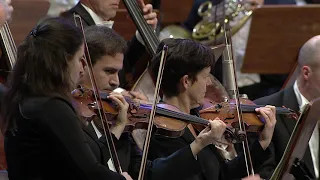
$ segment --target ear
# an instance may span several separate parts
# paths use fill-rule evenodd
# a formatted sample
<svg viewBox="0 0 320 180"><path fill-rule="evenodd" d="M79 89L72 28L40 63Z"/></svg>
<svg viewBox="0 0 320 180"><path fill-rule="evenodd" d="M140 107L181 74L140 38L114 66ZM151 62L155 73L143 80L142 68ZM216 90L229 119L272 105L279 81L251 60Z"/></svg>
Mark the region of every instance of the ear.
<svg viewBox="0 0 320 180"><path fill-rule="evenodd" d="M81 61L83 68L83 69L87 68L87 64L84 58L82 58Z"/></svg>
<svg viewBox="0 0 320 180"><path fill-rule="evenodd" d="M191 85L190 82L188 75L184 75L184 76L180 78L180 82L181 88L182 86L185 90L186 89Z"/></svg>
<svg viewBox="0 0 320 180"><path fill-rule="evenodd" d="M302 66L301 71L302 76L304 80L308 80L310 78L312 71L310 67L308 66Z"/></svg>

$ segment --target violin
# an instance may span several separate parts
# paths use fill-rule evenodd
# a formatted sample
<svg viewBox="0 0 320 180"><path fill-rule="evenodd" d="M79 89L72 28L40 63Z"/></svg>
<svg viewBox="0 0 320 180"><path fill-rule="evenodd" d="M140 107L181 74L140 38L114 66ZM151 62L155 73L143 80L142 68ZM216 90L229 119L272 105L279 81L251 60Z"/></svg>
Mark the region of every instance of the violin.
<svg viewBox="0 0 320 180"><path fill-rule="evenodd" d="M90 89L83 86L80 86L80 87L72 91L72 95L75 101L75 104L78 106L81 116L88 122L94 121L95 123L98 127L99 128L103 129L100 118L96 118L99 112L97 111L102 110L104 114L105 112L108 121L103 123L107 123L111 125L115 125L117 120L118 110L117 111L117 106L115 103L108 99L109 93L100 91L99 92L99 93L102 100L100 107L99 105L94 97L94 92ZM129 106L128 113L135 113L139 107L139 103L136 102L125 96L125 100L129 103ZM135 123L130 122L127 127L126 125L125 132L131 131L130 132L134 129Z"/></svg>
<svg viewBox="0 0 320 180"><path fill-rule="evenodd" d="M182 136L186 128L189 123L204 127L208 125L208 120L195 116L175 111L170 105L164 104L158 104L155 111L156 115L154 121L154 132L157 134L168 137L175 138ZM112 101L107 98L108 93L104 92L99 92L102 99L102 105L98 106L94 99L92 90L84 87L73 90L72 93L73 97L82 117L88 122L94 121L95 124L99 130L103 129L101 122L97 115L98 108L101 107L104 113L106 113L107 118L107 122L103 121L104 123L108 123L112 126L116 124L116 117L118 113L116 105ZM124 132L131 132L136 129L147 129L149 116L152 108L151 104L135 104L130 98L126 97L126 101L130 104L128 111L128 121L125 127ZM234 142L236 138L234 131L231 126L226 129L225 136L228 141Z"/></svg>
<svg viewBox="0 0 320 180"><path fill-rule="evenodd" d="M229 101L218 103L212 101L206 98L203 104L200 108L199 114L201 118L208 119L214 119L218 117L220 119L226 123L228 127L237 128L239 125L239 120L238 115L236 112L236 105L234 100L232 99ZM264 123L258 116L255 109L264 106L257 105L253 102L249 100L244 98L240 98L240 106L245 126L244 128L248 132L254 132L252 133L261 132L263 129ZM276 114L282 114L287 115L293 118L297 118L297 114L292 110L288 108L276 107ZM193 125L199 131L205 128L203 126Z"/></svg>

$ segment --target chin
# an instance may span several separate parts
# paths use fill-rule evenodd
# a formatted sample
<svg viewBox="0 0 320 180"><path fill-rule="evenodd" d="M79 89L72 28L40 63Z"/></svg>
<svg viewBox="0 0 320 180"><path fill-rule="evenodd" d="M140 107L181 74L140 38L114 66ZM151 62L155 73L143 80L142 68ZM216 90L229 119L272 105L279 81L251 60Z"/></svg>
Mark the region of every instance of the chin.
<svg viewBox="0 0 320 180"><path fill-rule="evenodd" d="M116 10L112 9L110 10L109 11L107 15L109 17L108 21L109 20L115 17L116 15Z"/></svg>

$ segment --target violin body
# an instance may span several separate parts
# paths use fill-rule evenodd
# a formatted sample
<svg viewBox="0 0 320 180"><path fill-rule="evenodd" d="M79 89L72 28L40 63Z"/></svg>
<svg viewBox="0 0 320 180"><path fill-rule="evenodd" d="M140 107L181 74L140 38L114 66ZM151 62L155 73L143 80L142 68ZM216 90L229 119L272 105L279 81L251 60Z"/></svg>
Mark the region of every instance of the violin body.
<svg viewBox="0 0 320 180"><path fill-rule="evenodd" d="M206 98L202 108L199 112L201 117L205 119L209 119L213 120L216 118L218 118L225 122L229 127L234 127L234 128L239 126L239 119L236 105L232 102L234 101L228 102L216 103L211 101L207 99ZM255 112L242 112L242 116L245 124L246 131L249 132L260 132L263 128L264 124L259 118ZM244 104L253 105L255 104L251 101L246 99L241 98L241 104ZM198 130L202 130L204 128L196 126L197 131Z"/></svg>
<svg viewBox="0 0 320 180"><path fill-rule="evenodd" d="M206 98L203 103L199 112L200 118L215 120L213 119L218 118L225 122L230 129L236 130L239 126L239 116L236 104L235 105L235 100L232 99L229 101L219 103L211 101L211 100ZM257 105L253 102L249 100L244 98L240 98L240 108L245 127L245 131L253 133L262 132L264 125L264 123L256 113L255 109L262 106ZM288 115L292 117L297 117L297 114L292 110L286 108L276 107L276 114L284 114ZM198 125L194 125L195 129L199 131L203 130L206 126ZM238 132L234 131L233 134L238 135L240 139L243 138L242 132Z"/></svg>
<svg viewBox="0 0 320 180"><path fill-rule="evenodd" d="M107 124L113 126L116 124L118 112L117 107L112 101L107 98L108 93L104 92L100 92L100 96L102 99L102 103L100 106L94 98L94 94L92 90L84 87L81 87L72 91L73 99L74 97L74 102L77 107L79 111L81 116L88 122L94 121L99 130L103 133L103 127L101 119L99 117L99 112L105 114L107 118L107 122L103 121L103 123L109 123ZM125 98L129 104L128 115L129 121L126 126L124 132L131 132L135 129L146 129L148 125L147 112L143 108L139 108L140 105L135 104L131 99Z"/></svg>

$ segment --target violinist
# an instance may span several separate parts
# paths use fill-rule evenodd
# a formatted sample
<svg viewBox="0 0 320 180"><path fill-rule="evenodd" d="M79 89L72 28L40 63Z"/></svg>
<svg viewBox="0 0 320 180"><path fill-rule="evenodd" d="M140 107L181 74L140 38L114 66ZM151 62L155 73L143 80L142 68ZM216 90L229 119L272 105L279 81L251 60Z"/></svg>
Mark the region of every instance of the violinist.
<svg viewBox="0 0 320 180"><path fill-rule="evenodd" d="M191 40L183 39L164 39L157 50L159 51L165 43L168 48L166 63L164 67L161 87L163 95L163 106L175 111L189 114L191 109L196 107L203 103L206 90L210 69L214 62L214 56L210 48L197 43ZM219 179L230 179L241 178L247 176L245 167L244 156L240 155L231 161L225 163L218 153L214 144L221 141L227 125L222 121L218 119L212 121L211 127L203 130L198 136L192 126L188 125L184 133L181 137L175 139L155 134L151 139L148 158L151 160L157 158L166 157L177 150L188 146L192 147L193 143L199 141L206 132L211 130L215 138L202 144L202 149L197 156L193 157L193 164L191 165L194 170L193 175L186 179L192 180ZM271 106L266 106L255 110L266 120L266 124L259 138L250 148L254 168L258 167L266 160L270 157L271 153L268 147L270 143L276 121L275 116L275 107ZM155 57L152 64L153 72L157 74L160 58L159 53ZM246 179L260 179L259 175L246 177ZM190 161L189 157L185 157L184 161L178 162L181 164Z"/></svg>
<svg viewBox="0 0 320 180"><path fill-rule="evenodd" d="M320 42L320 36L314 36L305 43L299 51L297 69L298 67L298 74L294 85L280 91L274 94L255 100L255 103L263 105L269 103L270 103L276 106L284 106L297 112L302 110L303 106L312 100L320 96L320 54L319 50ZM277 115L277 119L278 119L272 141L275 147L275 161L265 164L263 168L267 168L271 165L274 170L281 159L296 123L296 120L286 116L281 115ZM319 179L319 122L313 132L303 159L307 171L310 172L314 179ZM272 171L270 175L272 175Z"/></svg>
<svg viewBox="0 0 320 180"><path fill-rule="evenodd" d="M120 86L118 74L123 66L123 60L124 54L127 48L127 44L123 38L110 28L103 26L89 26L85 31L86 40L91 57L91 61L93 66L93 71L99 90L103 92L111 92ZM141 157L140 152L131 138L128 134L122 134L127 121L128 121L127 114L129 105L120 93L110 93L109 97L113 102L117 104L119 113L117 117L117 125L112 127L111 126L111 131L114 137L113 137L122 169L129 172L129 174L134 176L138 171L140 165ZM86 128L96 139L105 144L107 143L102 129L93 121L91 121ZM80 80L80 85L88 88L92 88L91 81L89 73L88 66L85 66L83 75ZM111 163L108 149L104 148L106 152L103 160L106 166L113 170L113 166Z"/></svg>
<svg viewBox="0 0 320 180"><path fill-rule="evenodd" d="M70 93L76 86L83 71L82 63L81 62L84 55L84 45L82 35L78 28L59 18L50 18L42 21L34 28L19 47L17 53L17 60L7 85L8 89L3 100L2 107L0 124L1 130L5 137L5 148L9 179L13 180L18 179L35 179L39 180L60 179L88 179L92 180L111 179L132 179L127 173L119 174L111 171L107 168L99 163L88 144L89 139L85 139L85 135L81 128L82 123L78 117L78 112L73 106L72 98Z"/></svg>
<svg viewBox="0 0 320 180"><path fill-rule="evenodd" d="M85 29L85 32L88 48L91 54L91 60L93 64L94 76L96 77L97 85L100 91L111 91L115 89L119 86L119 79L117 75L123 64L123 55L126 49L126 44L123 38L119 36L116 32L109 28L104 26L91 26ZM123 131L125 126L128 121L127 115L128 105L121 94L114 93L110 93L110 99L114 101L117 104L119 113L117 119L116 127L111 127L111 131L113 134L113 138L122 169L128 172L135 180L138 176L139 170L141 162L142 154L138 147L133 140L132 136L128 133ZM167 174L173 174L170 172L174 172L180 178L188 177L193 172L192 167L186 167L186 169L190 169L187 173L178 166L176 164L186 157L196 155L201 149L200 144L210 140L208 139L213 137L209 132L200 137L204 138L200 140L191 147L195 150L191 152L190 148L177 149L175 153L169 157L163 158L153 159L153 161L148 161L146 179L165 179ZM96 123L92 120L86 128L86 131L90 131L91 137L95 137L102 145L106 146L106 139ZM80 81L80 85L87 87L92 85L89 77L88 67L84 67L84 73ZM109 153L107 148L102 148L102 154L106 154L104 161L109 163L110 159ZM113 168L112 164L108 163L104 163L111 169ZM192 164L195 159L191 159L188 164Z"/></svg>
<svg viewBox="0 0 320 180"><path fill-rule="evenodd" d="M74 13L80 15L82 18L84 26L101 25L111 28L115 22L110 20L116 16L116 12L119 7L120 0L80 0L78 4L68 11L61 14L62 17L66 18L74 23ZM120 87L124 87L126 84L125 73L129 73L132 72L134 65L143 54L145 52L144 43L141 36L137 30L134 37L128 43L128 48L125 54L124 59L124 68L120 71L119 75L120 79ZM143 0L137 0L144 14L144 17L148 24L152 26L155 30L157 23L157 13L153 12L153 8L151 4L144 4Z"/></svg>

